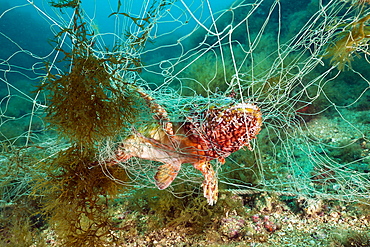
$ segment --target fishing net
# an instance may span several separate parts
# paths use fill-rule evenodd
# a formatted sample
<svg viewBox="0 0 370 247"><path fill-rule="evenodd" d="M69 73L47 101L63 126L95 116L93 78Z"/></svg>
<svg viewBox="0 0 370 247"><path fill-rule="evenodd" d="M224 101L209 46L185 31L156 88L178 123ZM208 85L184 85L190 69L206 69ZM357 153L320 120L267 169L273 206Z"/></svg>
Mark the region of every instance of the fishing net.
<svg viewBox="0 0 370 247"><path fill-rule="evenodd" d="M9 186L3 187L8 201L15 195L27 193L27 188L22 186L32 179L27 171L34 169L44 160L69 147L68 141L59 138L59 132L45 120L46 112L50 107L50 92L42 86L59 78L60 74L73 71L71 60L63 60L66 51L71 51L79 44L105 64L103 69L113 76L109 90L124 87L142 91L166 112L169 122L182 124L195 113L239 103L257 104L262 113L263 124L261 132L251 143L253 150L242 149L230 155L224 165L215 160L211 162L218 176L220 190L231 190L236 193L273 192L279 194L366 202L369 197L370 182L369 105L369 30L370 9L367 1L300 1L300 5L293 1L238 1L219 4L208 0L184 1L122 1L110 0L91 3L82 0L78 15L88 42L76 43L77 36L72 34L80 29L75 25L76 9L65 6L79 1L54 2L23 0L0 4L0 42L1 118L0 129L3 154L2 178ZM121 181L109 172L103 161L114 158L119 144L137 128L162 128L144 102L133 107L142 110L133 123L112 138L107 138L95 144L100 151L95 155L107 176L119 183L140 188L155 187L154 176L160 163L134 157L118 164L128 173L129 181ZM168 191L182 184L192 184L196 191L203 179L201 173L188 164L184 164ZM28 167L16 177L10 177L10 170L19 165ZM79 73L91 74L87 69ZM112 56L120 62L112 62Z"/></svg>

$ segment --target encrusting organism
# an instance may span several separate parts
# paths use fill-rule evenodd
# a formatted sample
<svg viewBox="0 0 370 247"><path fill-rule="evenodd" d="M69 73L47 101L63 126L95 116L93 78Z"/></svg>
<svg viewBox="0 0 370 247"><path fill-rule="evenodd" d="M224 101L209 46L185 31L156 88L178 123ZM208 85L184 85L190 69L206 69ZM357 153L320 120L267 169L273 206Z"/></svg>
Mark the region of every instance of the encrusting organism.
<svg viewBox="0 0 370 247"><path fill-rule="evenodd" d="M153 98L138 89L140 94L146 101L154 115L153 116L157 121L156 125L139 129L133 129L133 132L130 136L120 143L115 153L114 157L104 162L107 165L112 165L127 161L132 157L136 157L163 163L158 169L155 178L156 186L160 189L164 189L168 187L176 177L183 163L190 163L204 175L204 181L202 185L207 202L211 205L217 202L218 194L218 185L217 178L210 161L216 159L221 163L224 163L226 157L245 146L252 150L250 141L255 138L261 129L262 117L260 110L256 105L248 103L235 103L220 107L212 107L197 113L194 113L187 117L184 122L174 123L169 120L167 113L163 107L156 103Z"/></svg>

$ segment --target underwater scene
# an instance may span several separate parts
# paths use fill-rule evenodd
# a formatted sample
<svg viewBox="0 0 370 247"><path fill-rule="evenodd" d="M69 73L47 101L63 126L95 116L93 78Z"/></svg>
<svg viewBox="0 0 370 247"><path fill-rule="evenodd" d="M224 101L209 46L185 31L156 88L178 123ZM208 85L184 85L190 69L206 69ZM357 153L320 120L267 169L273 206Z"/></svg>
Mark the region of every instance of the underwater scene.
<svg viewBox="0 0 370 247"><path fill-rule="evenodd" d="M145 0L0 0L0 246L66 246L70 247L89 246L303 246L370 246L370 0Z"/></svg>

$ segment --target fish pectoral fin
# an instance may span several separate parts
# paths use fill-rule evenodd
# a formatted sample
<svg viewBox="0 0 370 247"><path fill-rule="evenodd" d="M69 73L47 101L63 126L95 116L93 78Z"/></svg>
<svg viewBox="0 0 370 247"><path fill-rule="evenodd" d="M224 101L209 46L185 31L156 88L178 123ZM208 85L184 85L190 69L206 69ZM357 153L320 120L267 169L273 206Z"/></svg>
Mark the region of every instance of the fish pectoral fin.
<svg viewBox="0 0 370 247"><path fill-rule="evenodd" d="M167 163L158 167L158 170L154 177L156 185L160 190L166 189L172 182L176 177L180 169L181 165L181 163L169 164Z"/></svg>

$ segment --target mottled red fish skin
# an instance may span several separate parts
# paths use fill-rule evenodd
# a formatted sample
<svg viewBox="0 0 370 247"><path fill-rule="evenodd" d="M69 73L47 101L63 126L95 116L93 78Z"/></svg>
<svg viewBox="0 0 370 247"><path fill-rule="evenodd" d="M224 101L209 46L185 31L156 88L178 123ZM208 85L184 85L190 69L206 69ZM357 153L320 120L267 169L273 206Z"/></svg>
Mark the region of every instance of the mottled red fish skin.
<svg viewBox="0 0 370 247"><path fill-rule="evenodd" d="M184 127L186 135L191 142L198 144L198 148L203 151L203 154L211 159L225 157L247 145L251 150L249 142L257 136L260 130L262 122L262 115L258 107L255 110L243 111L243 109L211 109L199 114L202 116L197 115L194 119L204 119L201 121L191 121L193 118L188 118L189 121L184 124Z"/></svg>

